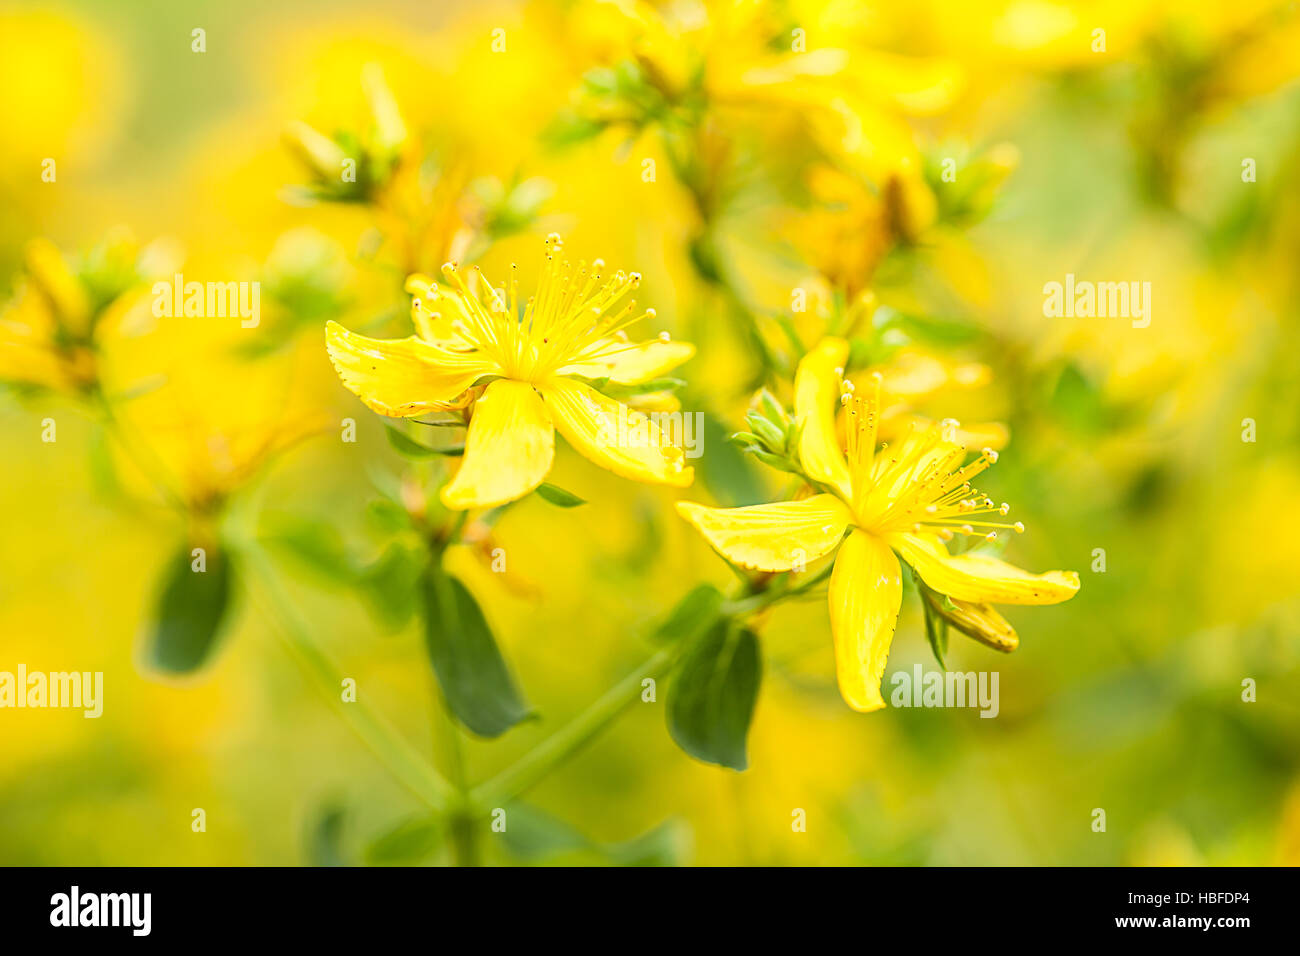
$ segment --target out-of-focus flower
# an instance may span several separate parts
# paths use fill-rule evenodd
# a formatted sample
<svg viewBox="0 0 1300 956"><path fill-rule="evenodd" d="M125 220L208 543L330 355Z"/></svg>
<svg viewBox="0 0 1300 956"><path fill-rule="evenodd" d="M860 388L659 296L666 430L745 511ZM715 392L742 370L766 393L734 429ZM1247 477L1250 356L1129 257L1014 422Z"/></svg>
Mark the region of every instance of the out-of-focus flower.
<svg viewBox="0 0 1300 956"><path fill-rule="evenodd" d="M167 253L162 245L141 249L126 233L115 233L77 262L70 262L47 239L32 240L26 247L23 276L14 300L0 313L0 381L79 394L88 392L99 384L99 354L103 329L119 329L126 314L141 304L146 293L144 282L166 268Z"/></svg>
<svg viewBox="0 0 1300 956"><path fill-rule="evenodd" d="M0 148L0 179L14 174L18 163L28 164L45 157L80 158L98 148L114 133L123 98L122 67L115 50L105 42L104 32L92 24L53 10L25 9L8 6L0 12L0 83L8 93L0 103L0 128L7 131ZM25 170L24 182L41 173L38 167Z"/></svg>
<svg viewBox="0 0 1300 956"><path fill-rule="evenodd" d="M390 180L402 159L408 136L406 125L378 66L371 64L362 71L361 82L369 108L371 122L369 129L359 133L346 130L327 136L303 122L292 122L285 131L285 140L313 175L314 183L307 189L313 198L337 201L367 201Z"/></svg>
<svg viewBox="0 0 1300 956"><path fill-rule="evenodd" d="M387 416L412 417L432 411L471 406L465 456L454 479L442 490L443 503L457 509L492 507L522 497L541 484L553 463L555 427L583 455L620 475L636 480L682 486L690 484L694 470L684 466L682 451L664 443L655 423L592 385L655 388L656 379L694 355L690 344L660 340L629 344L624 329L654 311L636 313L635 300L623 301L640 284L640 274L619 272L605 279L603 260L574 265L560 259L561 241L554 233L546 239L546 265L536 295L521 305L513 273L505 291L489 287L475 267L473 291L452 263L443 267L450 289L417 274L408 279L407 288L413 294L412 317L419 335L399 340L380 340L357 335L332 322L327 327L327 349L342 382L373 410Z"/></svg>
<svg viewBox="0 0 1300 956"><path fill-rule="evenodd" d="M166 492L189 516L202 524L219 515L230 499L279 454L323 430L325 417L303 394L301 368L308 354L300 348L252 362L242 359L236 346L242 330L226 331L207 319L170 319L136 344L122 364L155 371L162 380L161 386L122 405L117 414L130 466L155 486L149 490Z"/></svg>
<svg viewBox="0 0 1300 956"><path fill-rule="evenodd" d="M468 162L453 148L444 155L427 154L422 140L410 134L397 103L377 64L368 64L360 75L370 116L368 131L342 130L329 137L303 122L290 123L284 140L312 174L313 182L297 189L297 195L311 201L365 204L374 212L381 235L392 246L402 272L423 271L445 261L476 257L484 252L489 242L516 234L531 225L553 188L545 179L533 178L504 182L488 175L470 179Z"/></svg>
<svg viewBox="0 0 1300 956"><path fill-rule="evenodd" d="M867 712L885 706L879 688L901 605L902 583L898 557L911 566L925 586L950 601L956 621L1008 644L1008 627L990 604L1051 604L1070 599L1080 586L1077 573L1060 571L1032 574L977 550L951 555L944 544L958 535L996 538L999 529L1023 530L1023 525L999 520L1009 512L972 487L971 480L996 460L997 453L989 449L965 466L966 448L948 437L942 424L915 431L893 445L876 451L880 413L879 380L864 399L848 392L842 403L848 406L847 449L842 451L836 437L835 412L841 402L842 371L850 347L845 340L826 339L801 362L795 381L795 419L800 467L818 493L800 500L732 509L711 508L692 502L679 502L678 509L725 558L741 566L767 572L787 572L838 550L828 591L840 693L852 708Z"/></svg>
<svg viewBox="0 0 1300 956"><path fill-rule="evenodd" d="M848 376L856 388L878 379L881 397L878 437L883 441L891 441L914 430L927 428L931 421L915 413L914 409L921 404L935 401L937 397L954 398L963 392L987 385L991 379L990 369L982 363L948 361L918 349L907 349L892 357L889 362L871 366L863 373ZM1009 439L1008 428L1000 422L955 423L949 427L951 440L968 447L1004 448Z"/></svg>
<svg viewBox="0 0 1300 956"><path fill-rule="evenodd" d="M1001 184L1018 163L1018 152L1008 144L1002 144L974 157L933 154L902 155L888 163L850 153L841 153L836 165L816 165L808 174L813 206L798 217L798 242L808 263L836 290L840 290L851 304L869 288L880 262L895 248L934 245L936 230L950 231L972 225L989 213Z"/></svg>

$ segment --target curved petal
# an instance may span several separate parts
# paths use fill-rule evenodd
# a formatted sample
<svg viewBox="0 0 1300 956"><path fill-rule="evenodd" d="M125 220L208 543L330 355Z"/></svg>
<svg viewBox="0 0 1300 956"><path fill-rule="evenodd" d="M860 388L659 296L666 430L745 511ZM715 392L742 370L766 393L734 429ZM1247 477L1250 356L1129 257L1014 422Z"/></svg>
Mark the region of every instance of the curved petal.
<svg viewBox="0 0 1300 956"><path fill-rule="evenodd" d="M900 610L902 589L900 566L887 543L878 537L856 529L842 545L837 555L829 586L829 602L839 688L845 701L855 710L869 712L886 706L879 689Z"/></svg>
<svg viewBox="0 0 1300 956"><path fill-rule="evenodd" d="M541 398L531 384L501 378L491 383L475 404L467 435L465 456L454 478L442 491L441 499L448 508L461 509L494 507L526 495L539 485L551 468L554 454L554 430Z"/></svg>
<svg viewBox="0 0 1300 956"><path fill-rule="evenodd" d="M978 554L950 555L937 536L905 533L888 535L889 542L918 573L928 586L955 599L977 603L1039 605L1059 603L1072 597L1080 587L1077 572L1055 570L1035 575L994 557Z"/></svg>
<svg viewBox="0 0 1300 956"><path fill-rule="evenodd" d="M976 603L950 598L946 604L940 595L927 591L923 597L934 612L938 614L956 629L991 648L1005 652L1012 652L1018 647L1019 639L1013 627L992 605Z"/></svg>
<svg viewBox="0 0 1300 956"><path fill-rule="evenodd" d="M579 375L590 378L608 377L612 382L628 385L637 385L660 377L695 356L695 347L689 342L650 340L601 355L597 358L576 363L560 369L558 375ZM600 350L617 345L612 339L598 344Z"/></svg>
<svg viewBox="0 0 1300 956"><path fill-rule="evenodd" d="M481 375L498 371L494 363L481 354L460 354L444 350L415 337L389 340L373 339L351 332L334 322L328 322L326 330L326 346L331 360L344 385L374 411L392 417L411 417L443 407L472 385Z"/></svg>
<svg viewBox="0 0 1300 956"><path fill-rule="evenodd" d="M846 506L834 495L820 494L803 500L734 508L713 508L686 501L676 503L678 512L699 530L714 548L734 564L763 571L787 571L815 560L832 551L840 541L850 520L850 514Z"/></svg>
<svg viewBox="0 0 1300 956"><path fill-rule="evenodd" d="M543 482L555 456L555 431L537 390L527 383L498 377L474 404L474 410L465 439L465 455L455 476L442 490L442 503L451 509L466 510L475 507L495 507L524 496Z"/></svg>
<svg viewBox="0 0 1300 956"><path fill-rule="evenodd" d="M826 337L799 362L794 385L794 407L796 420L800 429L799 452L803 466L810 477L836 488L847 497L850 493L850 480L848 468L837 438L835 418L840 402L840 372L848 358L849 346L846 340Z"/></svg>
<svg viewBox="0 0 1300 956"><path fill-rule="evenodd" d="M684 453L665 441L656 424L644 415L574 380L555 377L541 387L542 394L556 427L571 445L587 458L621 476L635 480L685 487L693 481L693 469L683 465Z"/></svg>

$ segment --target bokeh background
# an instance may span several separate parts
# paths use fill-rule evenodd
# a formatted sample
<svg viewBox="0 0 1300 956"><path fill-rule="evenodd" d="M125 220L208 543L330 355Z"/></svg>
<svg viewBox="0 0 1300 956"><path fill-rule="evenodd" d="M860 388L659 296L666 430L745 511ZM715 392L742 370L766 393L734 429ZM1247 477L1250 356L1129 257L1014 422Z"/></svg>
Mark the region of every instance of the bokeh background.
<svg viewBox="0 0 1300 956"><path fill-rule="evenodd" d="M1300 860L1300 394L1297 378L1300 234L1300 20L1291 3L999 2L692 4L308 2L65 2L0 5L0 289L19 296L27 244L43 237L74 259L128 233L193 279L262 279L264 324L255 332L208 320L124 322L103 345L103 379L132 397L123 411L176 473L204 483L204 428L232 437L315 416L331 426L269 462L256 487L262 529L315 528L372 573L363 587L340 587L290 548L273 551L283 584L319 642L410 742L439 758L429 671L418 636L382 563L392 539L370 501L404 465L376 418L339 385L322 348L325 318L376 334L407 335L399 280L408 267L436 268L469 229L489 275L513 261L535 276L541 236L558 229L573 252L641 272L657 328L698 343L681 404L710 415L699 480L686 494L626 483L563 449L552 480L590 502L568 511L530 497L492 529L511 571L495 575L466 547L449 559L479 599L539 720L467 747L468 774L479 780L504 767L645 658L647 631L691 586L731 575L670 507L679 496L737 505L775 498L784 483L725 443L761 382L787 393L794 342L813 343L841 293L871 291L898 321L866 323L874 347L989 367L987 384L927 391L924 413L1006 423L1012 439L983 487L1030 525L1007 555L1027 568L1077 568L1083 590L1065 606L1008 611L1023 640L1009 657L954 636L950 668L1000 671L1001 716L982 721L973 710L849 711L837 694L824 600L782 606L761 624L765 674L743 774L702 765L672 745L660 704L640 704L528 795L543 821L536 840L486 842L489 862L601 862L645 856L693 864L1294 864ZM13 387L0 394L0 669L104 671L104 717L54 710L0 711L0 862L10 864L254 865L373 861L375 841L421 810L360 744L272 636L270 621L243 588L213 663L184 682L159 677L141 658L161 573L188 529L106 445L102 428L68 389ZM369 122L361 75L377 63L437 184L419 207L437 221L404 247L366 204L306 201L310 170L284 141L295 120L331 134ZM1043 317L1043 283L1078 278L1153 283L1152 323ZM933 666L914 594L908 595L888 671ZM341 443L334 422L356 418L359 442ZM807 810L807 833L791 832L792 809ZM191 832L194 807L207 810L207 832ZM792 310L794 288L810 292L809 311ZM955 185L938 176L947 157L958 161ZM43 419L56 419L57 442L41 442ZM206 53L191 51L193 28L206 30ZM57 160L57 181L41 181L43 159ZM810 53L790 59L796 29ZM446 861L432 843L420 862Z"/></svg>

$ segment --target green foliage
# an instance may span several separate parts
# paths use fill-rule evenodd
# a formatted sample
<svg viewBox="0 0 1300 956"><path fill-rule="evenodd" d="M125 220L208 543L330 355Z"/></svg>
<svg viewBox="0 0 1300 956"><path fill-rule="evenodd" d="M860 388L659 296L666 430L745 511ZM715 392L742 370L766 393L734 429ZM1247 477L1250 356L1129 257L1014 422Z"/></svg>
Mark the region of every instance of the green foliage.
<svg viewBox="0 0 1300 956"><path fill-rule="evenodd" d="M587 503L584 499L553 484L544 482L536 489L536 493L546 501L561 508L573 508Z"/></svg>
<svg viewBox="0 0 1300 956"><path fill-rule="evenodd" d="M411 438L398 428L385 422L385 434L391 447L404 457L413 460L423 460L432 458L463 455L464 451L464 446L457 446L445 448L431 448L420 443Z"/></svg>
<svg viewBox="0 0 1300 956"><path fill-rule="evenodd" d="M746 741L761 680L761 664L758 641L754 633L727 620L719 620L687 653L681 663L670 690L667 712L669 733L684 751L700 760L737 770L747 768Z"/></svg>
<svg viewBox="0 0 1300 956"><path fill-rule="evenodd" d="M479 605L465 586L432 564L421 578L426 649L450 711L467 729L482 737L496 737L531 715L512 678Z"/></svg>
<svg viewBox="0 0 1300 956"><path fill-rule="evenodd" d="M666 821L639 836L625 842L603 843L592 839L565 822L532 806L516 802L506 807L506 826L502 835L507 851L522 862L543 862L568 854L581 853L594 854L604 862L616 865L645 866L672 866L682 862L686 843L682 825L673 820Z"/></svg>
<svg viewBox="0 0 1300 956"><path fill-rule="evenodd" d="M651 640L663 644L693 640L720 618L724 597L722 592L712 585L705 583L697 586L687 593L651 634Z"/></svg>
<svg viewBox="0 0 1300 956"><path fill-rule="evenodd" d="M149 640L147 652L149 664L161 671L175 675L185 675L195 672L207 662L214 648L227 615L235 574L228 554L219 547L207 547L204 558L206 571L193 570L194 559L189 544L183 544L170 560L156 607L155 625Z"/></svg>
<svg viewBox="0 0 1300 956"><path fill-rule="evenodd" d="M365 862L370 865L410 866L422 863L436 851L442 843L444 829L438 817L421 815L404 820L378 837L367 846L364 853Z"/></svg>

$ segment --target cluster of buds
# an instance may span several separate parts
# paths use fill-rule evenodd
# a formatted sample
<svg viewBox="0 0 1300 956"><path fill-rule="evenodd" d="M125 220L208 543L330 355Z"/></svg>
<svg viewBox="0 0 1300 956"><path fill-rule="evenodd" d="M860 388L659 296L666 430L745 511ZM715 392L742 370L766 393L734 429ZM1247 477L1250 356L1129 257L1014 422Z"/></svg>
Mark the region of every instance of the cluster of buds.
<svg viewBox="0 0 1300 956"><path fill-rule="evenodd" d="M408 139L408 131L395 99L378 66L370 63L362 72L361 81L371 118L369 129L361 133L349 130L340 130L329 136L303 122L290 123L284 134L285 142L311 173L313 181L299 190L308 200L369 203L392 179L402 161L403 151Z"/></svg>
<svg viewBox="0 0 1300 956"><path fill-rule="evenodd" d="M770 467L797 475L803 475L798 458L798 428L795 422L772 394L764 388L757 396L754 408L747 412L745 420L750 429L732 434L728 440Z"/></svg>

